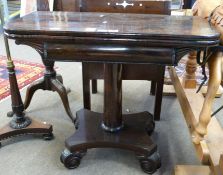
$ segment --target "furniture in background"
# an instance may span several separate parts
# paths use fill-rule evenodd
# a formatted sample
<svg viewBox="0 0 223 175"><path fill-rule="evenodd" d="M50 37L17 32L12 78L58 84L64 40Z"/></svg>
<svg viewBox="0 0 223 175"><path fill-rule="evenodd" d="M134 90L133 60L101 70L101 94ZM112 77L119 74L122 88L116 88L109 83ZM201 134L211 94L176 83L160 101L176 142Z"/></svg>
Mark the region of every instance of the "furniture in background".
<svg viewBox="0 0 223 175"><path fill-rule="evenodd" d="M65 1L58 0L54 0L54 9L57 11L69 11L92 12L110 12L133 13L166 14L170 14L171 0L159 1L139 1L132 3L124 1L115 0L109 2L102 0L96 2L85 0L79 1L63 0ZM124 74L123 80L152 80L151 87L151 94L155 95L154 116L154 120L160 120L161 107L162 103L163 80L163 76L165 71L165 66L159 65L141 65L140 69L133 65L125 64L123 68ZM66 111L71 120L75 120L71 111L70 108L66 89L63 85L63 80L61 75L57 75L54 66L54 62L50 62L42 61L46 68L46 72L43 79L33 83L28 87L24 104L25 109L27 109L31 101L34 94L38 89L54 91L57 91L60 96ZM92 79L92 92L95 93L97 92L97 79L103 78L103 64L96 64L92 63L87 66L83 62L82 66L83 72L83 90L84 108L89 109L91 108L90 87L89 80ZM37 11L49 11L49 0L37 0ZM12 114L8 112L8 116L12 116ZM43 53L41 53L37 50L40 53L41 57ZM156 73L156 76L153 75Z"/></svg>
<svg viewBox="0 0 223 175"><path fill-rule="evenodd" d="M56 91L59 95L61 99L64 106L65 110L67 114L74 123L75 123L75 118L72 113L70 108L67 93L70 91L66 89L63 84L63 79L61 75L57 74L54 68L54 61L48 61L50 60L45 61L44 58L43 60L44 54L39 47L35 48L42 58L42 61L46 69L44 74L44 78L38 81L34 82L30 85L28 86L24 103L24 108L27 109L31 102L33 96L36 91L40 89L45 90L52 91ZM50 9L49 3L50 1L52 5L52 0L49 1L47 0L37 0L37 7L36 7L38 11L49 11Z"/></svg>
<svg viewBox="0 0 223 175"><path fill-rule="evenodd" d="M17 82L15 71L15 67L13 61L11 57L8 40L4 34L4 41L6 50L7 58L7 66L9 77L10 88L12 105L13 117L13 119L6 125L2 128L0 128L0 141L7 139L11 137L27 134L43 134L44 139L49 140L53 138L52 129L52 125L46 124L48 123L43 123L30 118L24 112L24 106L21 97ZM4 23L4 19L3 6L0 0L0 14L1 28ZM1 141L0 143L0 148L1 146Z"/></svg>
<svg viewBox="0 0 223 175"><path fill-rule="evenodd" d="M219 87L217 86L222 80L222 75L223 45L223 27L222 23L223 15L223 1L215 0L210 1L208 0L197 0L193 8L193 15L197 15L209 21L211 26L217 29L221 34L220 45L208 50L207 52L209 55L211 61L208 65L209 69L209 74L211 78L208 83L208 90L204 100L202 93L194 93L196 90L196 85L194 89L183 89L178 78L175 73L171 73L171 77L173 80L176 92L183 111L186 122L193 140L194 146L197 153L199 159L203 166L194 166L193 169L202 172L199 174L205 174L209 171L209 174L218 175L223 174L223 141L223 129L221 124L218 119L214 116L216 113L211 113L211 108L213 100L210 98L214 98L216 90ZM179 170L181 167L184 172L188 172L188 174L196 174L192 173L192 169L190 166L178 167ZM202 111L203 115L198 115L202 107L196 104L204 104ZM196 59L192 59L192 66ZM203 138L204 134L206 136Z"/></svg>
<svg viewBox="0 0 223 175"><path fill-rule="evenodd" d="M141 14L94 13L74 12L37 12L26 16L24 18L9 22L5 27L5 32L8 38L15 39L17 44L25 44L39 50L44 56L42 57L44 61L70 61L93 62L104 63L104 110L103 114L96 113L86 109L83 109L77 112L77 121L76 125L77 129L73 135L66 140L66 148L62 154L61 160L67 168L77 168L82 157L88 149L93 148L109 147L127 149L135 152L139 158L140 164L143 170L148 173L154 173L160 166L160 160L156 151L158 146L147 136L153 132L154 126L152 116L149 112L144 112L136 114L122 115L122 69L123 67L121 63L172 65L176 65L182 56L193 50L210 48L219 44L219 33L209 26L208 22L198 18L182 16L182 17ZM200 119L210 113L210 107L206 109L207 105L212 104L213 100L213 96L207 96L204 104L200 114ZM210 87L218 87L218 75L209 77L211 82ZM216 65L220 60L209 59L211 71L217 71ZM198 134L203 137L204 135L198 131L194 131ZM211 88L212 93L215 93L216 88ZM165 25L165 29L159 27ZM104 25L103 21L108 21ZM175 29L174 34L171 32Z"/></svg>
<svg viewBox="0 0 223 175"><path fill-rule="evenodd" d="M61 99L67 114L73 122L75 122L75 118L72 113L70 108L67 94L71 91L70 90L65 88L63 84L63 79L61 75L57 74L54 68L54 62L44 61L43 59L43 63L45 67L45 69L44 78L34 82L28 86L24 103L24 109L28 108L31 102L33 96L36 91L40 89L42 90L55 91L58 93ZM54 0L33 0L31 1L23 0L21 8L21 16L23 16L37 10L40 11L49 11L53 9L54 4ZM14 114L13 110L7 113L7 117L12 117ZM39 49L36 49L42 58L43 57L43 53L41 53Z"/></svg>
<svg viewBox="0 0 223 175"><path fill-rule="evenodd" d="M98 12L121 13L158 14L170 15L171 2L170 0L160 1L147 1L143 0L139 1L133 1L111 0L113 1L98 0L97 2L89 0L73 1L73 5L70 0L55 0L55 11L69 11L92 12ZM160 120L161 107L162 103L163 81L165 70L165 66L161 65L148 64L146 65L137 65L131 64L122 64L122 80L152 80L151 87L151 94L155 95L154 116L154 120ZM84 108L91 110L90 84L90 80L92 80L92 92L97 94L97 79L104 79L104 64L94 63L82 63L83 83L83 90Z"/></svg>

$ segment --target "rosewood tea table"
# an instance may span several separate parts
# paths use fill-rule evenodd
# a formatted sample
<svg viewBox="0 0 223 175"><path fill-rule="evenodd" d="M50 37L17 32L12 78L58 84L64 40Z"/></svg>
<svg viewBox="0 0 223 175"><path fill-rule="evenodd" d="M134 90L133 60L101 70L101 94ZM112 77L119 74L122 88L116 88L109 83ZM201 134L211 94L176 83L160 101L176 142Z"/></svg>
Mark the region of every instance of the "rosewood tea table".
<svg viewBox="0 0 223 175"><path fill-rule="evenodd" d="M24 44L32 47L42 53L44 61L50 62L59 61L78 61L87 63L91 62L98 63L104 63L104 112L101 114L85 109L78 111L75 125L77 129L75 133L65 141L66 148L61 156L61 160L67 168L77 168L81 159L88 149L93 148L111 147L125 149L134 151L139 159L142 169L148 173L154 173L161 165L157 150L157 145L153 142L149 136L153 131L155 126L152 115L148 112L144 112L136 114L122 115L122 70L123 68L121 63L130 64L148 64L167 65L172 66L177 65L182 56L193 50L204 50L209 47L213 47L219 45L219 33L204 20L198 17L155 15L133 14L105 13L63 12L36 12L22 18L11 21L4 27L6 36L11 39L15 39L17 44ZM201 112L200 117L206 114ZM212 81L217 86L218 82ZM210 104L204 104L203 108ZM203 133L198 133L199 137Z"/></svg>

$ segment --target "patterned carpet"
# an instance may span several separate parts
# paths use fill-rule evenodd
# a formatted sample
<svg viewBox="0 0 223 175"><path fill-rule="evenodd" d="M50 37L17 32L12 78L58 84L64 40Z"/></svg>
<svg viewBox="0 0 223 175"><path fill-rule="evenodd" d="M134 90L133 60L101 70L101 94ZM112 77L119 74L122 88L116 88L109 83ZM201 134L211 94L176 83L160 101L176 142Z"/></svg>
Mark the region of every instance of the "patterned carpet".
<svg viewBox="0 0 223 175"><path fill-rule="evenodd" d="M23 61L21 61L13 59L15 66L16 70L16 74L19 87L21 89L36 80L42 77L44 72L44 66L40 64ZM7 60L5 56L0 55L0 100L4 99L5 98L10 95L10 88L8 78L8 73L6 67L6 60Z"/></svg>

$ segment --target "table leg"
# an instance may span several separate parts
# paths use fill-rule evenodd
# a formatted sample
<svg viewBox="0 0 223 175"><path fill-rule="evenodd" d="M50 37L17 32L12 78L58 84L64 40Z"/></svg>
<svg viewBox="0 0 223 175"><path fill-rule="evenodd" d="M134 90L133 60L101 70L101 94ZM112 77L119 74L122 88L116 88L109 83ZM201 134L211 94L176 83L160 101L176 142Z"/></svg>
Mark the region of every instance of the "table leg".
<svg viewBox="0 0 223 175"><path fill-rule="evenodd" d="M105 87L104 94L104 113L102 125L102 128L107 131L114 132L121 130L123 128L122 113L122 65L120 64L104 64L104 89Z"/></svg>
<svg viewBox="0 0 223 175"><path fill-rule="evenodd" d="M104 113L102 114L83 109L77 112L77 118L76 127L77 129L74 134L65 141L66 148L61 155L61 162L69 169L77 168L79 166L81 159L86 153L87 149L96 148L117 148L130 150L136 153L137 157L138 158L142 169L147 173L154 173L161 165L159 156L157 152L157 147L150 138L149 135L154 131L154 124L153 117L148 111L135 114L122 115L122 64L104 64Z"/></svg>
<svg viewBox="0 0 223 175"><path fill-rule="evenodd" d="M154 97L156 90L156 81L151 81L150 95L153 95Z"/></svg>
<svg viewBox="0 0 223 175"><path fill-rule="evenodd" d="M199 121L197 125L193 134L193 141L195 144L199 144L200 142L207 133L207 127L211 119L211 110L215 96L216 93L220 85L221 81L221 61L222 53L218 52L217 52L210 58L209 65L209 78L207 94L206 94L202 109L199 117Z"/></svg>
<svg viewBox="0 0 223 175"><path fill-rule="evenodd" d="M75 117L73 117L73 115L70 109L67 93L67 91L64 86L63 84L63 80L61 75L57 75L55 70L54 69L54 62L52 61L43 61L44 64L46 68L43 79L35 82L30 85L27 89L26 96L24 104L25 109L27 109L30 104L32 98L35 92L39 89L52 91L56 91L60 96L64 106L65 110L67 114L71 119L71 120L75 122Z"/></svg>

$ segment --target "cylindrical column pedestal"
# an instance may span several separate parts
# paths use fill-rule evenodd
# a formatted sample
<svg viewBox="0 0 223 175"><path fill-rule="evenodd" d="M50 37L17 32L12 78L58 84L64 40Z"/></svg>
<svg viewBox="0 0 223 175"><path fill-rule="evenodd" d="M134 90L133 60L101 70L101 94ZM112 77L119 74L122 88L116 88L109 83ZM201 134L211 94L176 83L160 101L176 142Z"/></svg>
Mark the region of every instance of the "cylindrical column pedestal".
<svg viewBox="0 0 223 175"><path fill-rule="evenodd" d="M114 132L118 131L123 128L122 113L122 65L120 64L104 64L104 112L102 126L103 129L110 132Z"/></svg>

